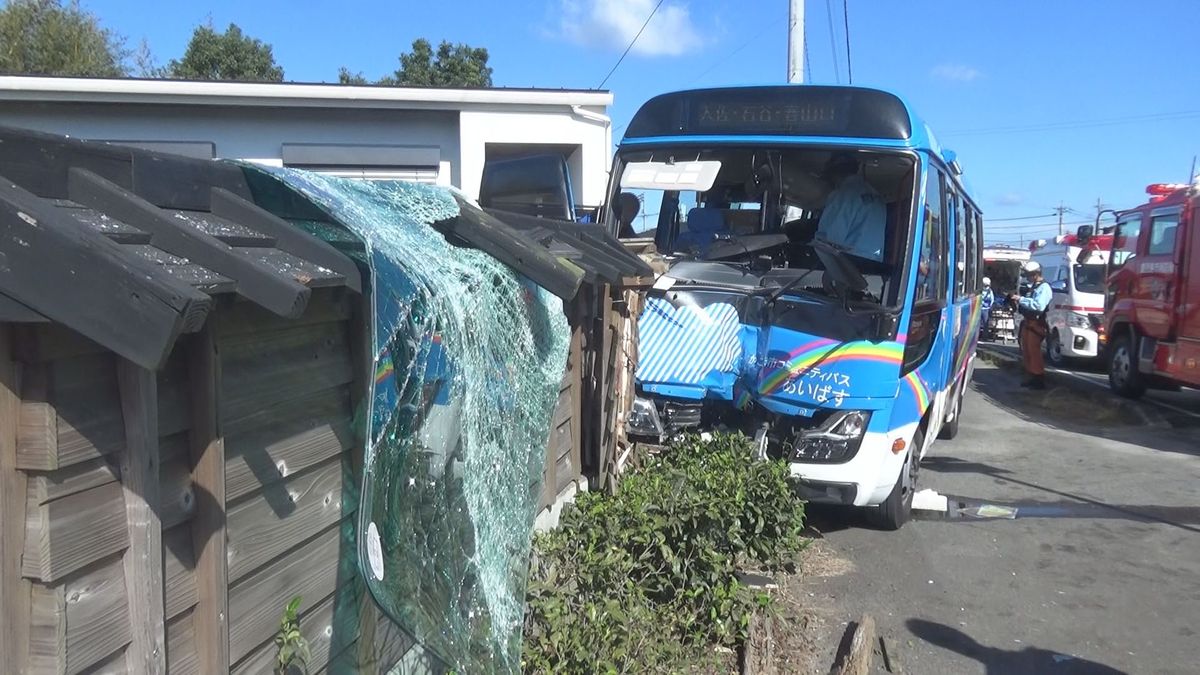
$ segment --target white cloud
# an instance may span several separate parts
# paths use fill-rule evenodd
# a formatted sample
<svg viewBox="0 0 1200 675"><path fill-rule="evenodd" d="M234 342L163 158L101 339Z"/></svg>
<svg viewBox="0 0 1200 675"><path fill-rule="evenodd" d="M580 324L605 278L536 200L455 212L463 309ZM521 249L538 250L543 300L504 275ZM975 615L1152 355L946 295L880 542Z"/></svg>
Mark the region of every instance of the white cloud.
<svg viewBox="0 0 1200 675"><path fill-rule="evenodd" d="M959 64L942 64L933 68L930 73L932 77L943 80L954 82L972 82L983 75L978 69L970 66Z"/></svg>
<svg viewBox="0 0 1200 675"><path fill-rule="evenodd" d="M1024 197L1018 193L1011 193L1011 192L999 196L995 201L998 206L1015 206L1024 203Z"/></svg>
<svg viewBox="0 0 1200 675"><path fill-rule="evenodd" d="M618 51L625 50L653 10L657 0L560 0L562 13L557 25L559 35L567 40L581 44L607 47ZM686 5L681 2L663 2L631 49L631 53L644 56L677 56L698 48L703 42Z"/></svg>

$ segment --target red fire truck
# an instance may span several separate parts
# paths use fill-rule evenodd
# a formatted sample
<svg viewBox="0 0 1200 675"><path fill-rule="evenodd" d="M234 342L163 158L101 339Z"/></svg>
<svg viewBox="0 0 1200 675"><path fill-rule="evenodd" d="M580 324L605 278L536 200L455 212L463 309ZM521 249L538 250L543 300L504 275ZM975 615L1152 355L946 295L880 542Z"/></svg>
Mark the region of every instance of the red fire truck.
<svg viewBox="0 0 1200 675"><path fill-rule="evenodd" d="M1148 187L1149 201L1141 206L1118 213L1109 263L1105 317L1108 341L1109 379L1112 389L1124 397L1138 397L1148 388L1200 387L1200 180L1191 185L1155 184Z"/></svg>

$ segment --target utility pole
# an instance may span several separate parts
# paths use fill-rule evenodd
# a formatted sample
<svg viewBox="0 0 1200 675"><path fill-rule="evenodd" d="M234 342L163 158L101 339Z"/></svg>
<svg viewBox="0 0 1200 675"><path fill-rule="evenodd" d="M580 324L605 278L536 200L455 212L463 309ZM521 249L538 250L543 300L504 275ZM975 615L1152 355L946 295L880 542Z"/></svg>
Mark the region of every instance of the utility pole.
<svg viewBox="0 0 1200 675"><path fill-rule="evenodd" d="M790 0L789 11L788 54L787 83L803 83L804 55L804 0Z"/></svg>
<svg viewBox="0 0 1200 675"><path fill-rule="evenodd" d="M1062 201L1060 201L1060 206L1054 209L1058 215L1058 233L1060 236L1064 234L1063 217L1064 212L1067 210Z"/></svg>

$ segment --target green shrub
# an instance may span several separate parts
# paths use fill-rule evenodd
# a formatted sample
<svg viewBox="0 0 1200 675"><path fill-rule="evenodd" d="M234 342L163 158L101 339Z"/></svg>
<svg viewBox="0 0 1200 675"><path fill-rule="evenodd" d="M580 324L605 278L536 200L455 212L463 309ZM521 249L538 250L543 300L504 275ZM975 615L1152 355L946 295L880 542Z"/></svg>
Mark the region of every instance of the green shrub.
<svg viewBox="0 0 1200 675"><path fill-rule="evenodd" d="M792 490L786 462L753 460L750 441L741 435L719 435L708 442L690 436L623 476L617 495L586 493L564 511L560 527L535 539L522 658L526 672L581 673L606 672L669 672L714 644L731 646L744 638L751 613L769 602L738 583L734 572L740 568L777 568L787 564L803 548L803 505Z"/></svg>

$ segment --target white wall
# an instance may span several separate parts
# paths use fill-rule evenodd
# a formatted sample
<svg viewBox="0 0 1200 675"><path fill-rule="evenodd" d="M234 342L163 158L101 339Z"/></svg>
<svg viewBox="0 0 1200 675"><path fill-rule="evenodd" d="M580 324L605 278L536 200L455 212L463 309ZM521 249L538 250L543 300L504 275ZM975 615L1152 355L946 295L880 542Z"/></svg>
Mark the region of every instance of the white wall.
<svg viewBox="0 0 1200 675"><path fill-rule="evenodd" d="M459 184L457 113L437 111L398 111L304 108L263 108L212 106L185 106L9 102L0 107L0 124L34 129L89 139L118 140L177 140L214 142L217 157L244 159L280 166L283 143L376 144L432 146L441 147L439 166L452 170L449 177L439 176L439 182Z"/></svg>
<svg viewBox="0 0 1200 675"><path fill-rule="evenodd" d="M569 163L578 203L594 205L603 201L611 155L611 124L575 114L569 106L481 105L462 111L387 110L205 105L186 106L139 103L120 104L102 103L8 101L0 105L0 124L34 129L89 139L161 141L199 141L215 143L216 156L280 165L283 143L376 144L431 146L440 147L439 183L456 185L473 198L478 196L487 143L564 144L580 146L579 158L571 157ZM602 116L607 111L600 105L587 108L588 112Z"/></svg>
<svg viewBox="0 0 1200 675"><path fill-rule="evenodd" d="M604 199L611 156L611 123L578 116L565 107L554 113L531 110L492 107L487 109L460 112L460 165L463 181L460 185L463 191L473 196L478 194L485 157L486 143L551 144L582 146L580 160L569 162L577 204L599 205Z"/></svg>

